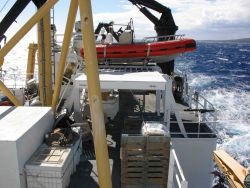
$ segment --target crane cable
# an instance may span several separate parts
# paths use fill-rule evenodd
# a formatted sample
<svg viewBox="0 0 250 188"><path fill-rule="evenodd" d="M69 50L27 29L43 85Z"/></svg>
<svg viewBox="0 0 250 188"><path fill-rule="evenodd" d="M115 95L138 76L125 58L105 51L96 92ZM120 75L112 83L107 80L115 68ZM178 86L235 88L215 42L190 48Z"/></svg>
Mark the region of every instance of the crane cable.
<svg viewBox="0 0 250 188"><path fill-rule="evenodd" d="M9 0L6 0L5 4L3 6L0 11L0 14L8 3L9 1Z"/></svg>

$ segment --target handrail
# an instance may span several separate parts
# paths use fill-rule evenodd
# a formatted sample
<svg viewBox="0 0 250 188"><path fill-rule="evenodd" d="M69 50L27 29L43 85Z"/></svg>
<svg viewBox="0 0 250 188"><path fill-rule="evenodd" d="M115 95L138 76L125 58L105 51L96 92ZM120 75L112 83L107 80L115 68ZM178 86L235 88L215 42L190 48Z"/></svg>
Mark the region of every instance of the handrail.
<svg viewBox="0 0 250 188"><path fill-rule="evenodd" d="M64 80L62 80L62 83L65 85L67 86L63 88L64 89L61 89L59 97L59 101L56 106L56 110L57 110L61 103L71 83L74 80L75 76L72 76L74 75L78 75L77 73L81 68L80 63L81 65L81 61L78 61L77 56L77 54L74 54L74 56L72 56L75 60L75 62L79 62L78 63L75 70L70 78L68 78L64 76L63 77ZM68 65L67 63L66 68ZM65 79L66 81L66 82L64 81Z"/></svg>
<svg viewBox="0 0 250 188"><path fill-rule="evenodd" d="M69 86L72 81L72 79L70 79L64 76L64 77L62 78L67 80L66 88L65 86L62 91L61 92L61 93L59 97L59 102L57 103L56 110L57 110L62 101L62 99L63 99L65 94L66 94L67 89L68 91ZM64 81L63 83L65 83Z"/></svg>
<svg viewBox="0 0 250 188"><path fill-rule="evenodd" d="M215 133L209 132L205 133L199 133L199 135L215 135ZM178 132L171 132L171 135L179 135L182 133ZM187 132L186 134L189 135L196 135L198 134L194 132L190 133Z"/></svg>
<svg viewBox="0 0 250 188"><path fill-rule="evenodd" d="M144 42L146 42L151 39L152 41L149 42L154 42L159 40L157 39L161 39L165 41L166 40L183 40L183 37L186 35L166 35L164 36L159 36L145 37L143 39Z"/></svg>
<svg viewBox="0 0 250 188"><path fill-rule="evenodd" d="M27 81L26 76L27 75L31 75L36 76L36 77L33 79L38 80L36 75L37 74L25 74L11 73L7 73L7 71L3 70L1 71L0 72L0 80L9 88L15 89L18 88L22 88L26 87L28 79Z"/></svg>
<svg viewBox="0 0 250 188"><path fill-rule="evenodd" d="M183 188L188 188L188 182L185 177L182 169L176 154L175 150L172 148L170 151L170 155L169 170L168 183L168 187Z"/></svg>
<svg viewBox="0 0 250 188"><path fill-rule="evenodd" d="M209 101L203 96L198 92L192 89L188 84L189 83L185 83L184 86L184 100L192 110L198 110L194 113L198 116L200 116L199 122L213 122L214 126L217 122L217 110L210 101ZM210 111L205 114L205 112L202 116L201 113L200 114L199 109L203 109L208 111ZM207 118L206 114L210 114L208 115L214 119L212 120ZM185 79L186 81L186 78Z"/></svg>

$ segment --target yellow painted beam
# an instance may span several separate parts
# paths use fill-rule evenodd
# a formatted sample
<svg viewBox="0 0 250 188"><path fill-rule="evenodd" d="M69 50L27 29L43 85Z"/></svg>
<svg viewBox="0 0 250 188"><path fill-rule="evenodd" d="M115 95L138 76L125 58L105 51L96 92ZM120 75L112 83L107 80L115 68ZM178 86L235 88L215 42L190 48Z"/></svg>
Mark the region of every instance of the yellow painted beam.
<svg viewBox="0 0 250 188"><path fill-rule="evenodd" d="M71 2L68 15L63 42L61 51L61 55L59 60L58 71L56 75L56 79L55 84L53 97L52 102L52 108L56 113L56 108L58 101L60 93L62 81L63 79L64 71L67 57L71 39L77 12L78 4L78 0L71 0Z"/></svg>
<svg viewBox="0 0 250 188"><path fill-rule="evenodd" d="M0 49L0 60L4 58L15 45L20 41L33 26L37 23L38 23L41 18L56 4L58 0L48 0L24 25L8 42L4 45L2 49Z"/></svg>
<svg viewBox="0 0 250 188"><path fill-rule="evenodd" d="M229 183L232 188L244 188L244 180L247 174L247 169L245 168L241 165L233 158L223 150L217 150L213 152L214 160L218 166L220 170L225 176L228 180Z"/></svg>
<svg viewBox="0 0 250 188"><path fill-rule="evenodd" d="M51 54L51 33L50 16L50 12L49 10L39 22L38 25L38 66L39 86L39 92L40 100L43 106L51 106L52 96L52 75Z"/></svg>
<svg viewBox="0 0 250 188"><path fill-rule="evenodd" d="M0 79L0 89L3 93L3 94L9 98L12 103L16 106L20 106L21 104L21 103L12 93L4 84Z"/></svg>
<svg viewBox="0 0 250 188"><path fill-rule="evenodd" d="M0 71L1 69L1 68L4 63L4 58L0 58Z"/></svg>
<svg viewBox="0 0 250 188"><path fill-rule="evenodd" d="M93 26L93 22L91 4L90 0L79 0L80 13L81 21L81 26L83 37L84 50L86 67L87 78L89 99L93 132L95 150L97 165L99 184L100 188L111 188L112 186L111 178L109 161L107 145L103 110L101 93L100 88L100 82L99 78L97 57L96 50L94 33Z"/></svg>
<svg viewBox="0 0 250 188"><path fill-rule="evenodd" d="M28 59L26 71L26 79L27 81L34 78L35 61L35 57L37 49L37 44L33 43L30 43L28 49L29 49L28 54Z"/></svg>

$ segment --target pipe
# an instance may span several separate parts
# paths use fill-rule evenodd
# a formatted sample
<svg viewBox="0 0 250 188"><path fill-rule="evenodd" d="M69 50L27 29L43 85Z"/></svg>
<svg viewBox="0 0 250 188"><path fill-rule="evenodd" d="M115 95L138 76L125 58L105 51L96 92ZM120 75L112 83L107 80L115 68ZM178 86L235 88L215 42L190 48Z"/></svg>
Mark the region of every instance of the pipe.
<svg viewBox="0 0 250 188"><path fill-rule="evenodd" d="M3 93L3 94L9 98L12 103L16 106L20 106L21 104L21 103L11 92L4 84L0 79L0 89Z"/></svg>
<svg viewBox="0 0 250 188"><path fill-rule="evenodd" d="M52 108L56 115L56 108L58 101L62 83L64 72L66 61L67 56L71 39L74 26L74 22L75 22L78 5L78 4L77 0L71 0L67 21L64 34L65 33L64 37L63 42L61 53L59 61L58 70L56 77L56 78L53 97L52 102Z"/></svg>
<svg viewBox="0 0 250 188"><path fill-rule="evenodd" d="M4 58L13 47L23 38L26 34L35 24L39 22L40 19L56 4L58 0L49 0L33 15L15 35L10 39L8 43L6 43L0 51L0 59Z"/></svg>
<svg viewBox="0 0 250 188"><path fill-rule="evenodd" d="M34 72L35 60L35 56L37 49L37 44L31 43L30 42L28 49L29 49L28 54L28 59L26 71L26 79L27 81L34 78Z"/></svg>
<svg viewBox="0 0 250 188"><path fill-rule="evenodd" d="M106 137L106 132L105 128L102 101L100 87L100 82L98 72L98 66L94 34L92 13L91 4L90 0L79 0L80 13L81 21L81 26L83 37L85 59L87 78L89 97L89 99L91 114L94 142L96 158L99 183L100 188L112 188L109 160L108 153Z"/></svg>

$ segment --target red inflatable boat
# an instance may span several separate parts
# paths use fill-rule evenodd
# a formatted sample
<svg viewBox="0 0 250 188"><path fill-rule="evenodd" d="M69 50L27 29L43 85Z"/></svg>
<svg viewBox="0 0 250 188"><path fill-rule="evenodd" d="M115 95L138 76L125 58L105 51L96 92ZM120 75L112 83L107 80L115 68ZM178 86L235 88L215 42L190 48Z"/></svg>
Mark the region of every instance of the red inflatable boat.
<svg viewBox="0 0 250 188"><path fill-rule="evenodd" d="M173 60L175 57L182 53L193 51L196 49L196 44L195 40L191 39L178 39L180 40L161 41L146 43L121 44L100 44L96 45L98 61L109 60L119 60L138 59L142 60L143 59L151 59L157 62L157 63L161 63ZM81 54L83 58L84 56L84 51L85 50L81 49Z"/></svg>

